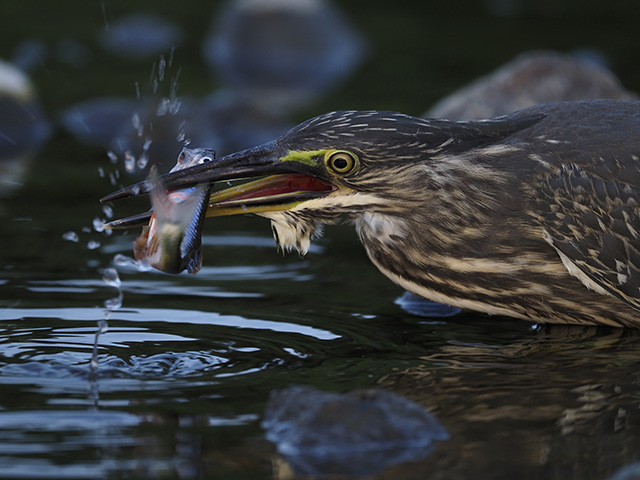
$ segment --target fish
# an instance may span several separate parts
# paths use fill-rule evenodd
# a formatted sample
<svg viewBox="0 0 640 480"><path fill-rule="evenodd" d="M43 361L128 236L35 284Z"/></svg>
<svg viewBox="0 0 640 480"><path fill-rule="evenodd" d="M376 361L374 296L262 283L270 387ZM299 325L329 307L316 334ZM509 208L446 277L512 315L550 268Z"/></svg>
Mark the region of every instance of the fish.
<svg viewBox="0 0 640 480"><path fill-rule="evenodd" d="M167 192L155 166L151 166L149 180L151 187L152 214L147 225L143 227L141 235L134 241L134 258L142 264L150 266L160 271L171 274L178 274L186 270L190 274L196 274L201 268L203 259L201 235L212 187L208 184ZM177 163L169 172L173 172L201 164L214 159L215 153L209 149L190 149L184 148L178 157Z"/></svg>

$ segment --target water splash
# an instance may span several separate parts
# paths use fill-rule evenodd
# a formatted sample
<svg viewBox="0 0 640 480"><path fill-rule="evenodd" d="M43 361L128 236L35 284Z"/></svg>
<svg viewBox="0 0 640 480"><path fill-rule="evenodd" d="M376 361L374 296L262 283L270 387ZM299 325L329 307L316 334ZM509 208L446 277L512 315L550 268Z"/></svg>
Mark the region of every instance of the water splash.
<svg viewBox="0 0 640 480"><path fill-rule="evenodd" d="M77 243L79 240L78 234L76 232L72 231L67 231L69 232L65 232L62 236L63 240L72 242Z"/></svg>
<svg viewBox="0 0 640 480"><path fill-rule="evenodd" d="M113 218L114 213L112 207L108 205L103 205L102 208L102 210L105 216L109 219Z"/></svg>
<svg viewBox="0 0 640 480"><path fill-rule="evenodd" d="M118 273L115 268L106 268L103 273L103 280L106 285L119 289L121 288L121 281Z"/></svg>
<svg viewBox="0 0 640 480"><path fill-rule="evenodd" d="M127 150L124 155L124 162L125 170L129 173L133 173L135 169L136 159L134 155L133 155L131 151Z"/></svg>
<svg viewBox="0 0 640 480"><path fill-rule="evenodd" d="M144 127L141 121L139 114L136 112L131 116L132 125L138 136L140 137L143 135L144 131Z"/></svg>
<svg viewBox="0 0 640 480"><path fill-rule="evenodd" d="M145 272L153 270L148 261L138 261L128 256L121 254L116 254L114 258L114 264L119 267L124 268L131 268L136 270L140 272Z"/></svg>
<svg viewBox="0 0 640 480"><path fill-rule="evenodd" d="M98 351L99 340L100 336L108 331L108 320L112 311L121 308L123 300L123 293L121 287L121 281L117 269L110 267L103 270L103 281L107 286L115 288L117 292L116 296L105 300L104 305L105 309L104 314L104 318L98 321L98 327L95 334L92 355L90 363L90 373L93 378L99 366ZM96 400L97 400L97 392L93 392Z"/></svg>
<svg viewBox="0 0 640 480"><path fill-rule="evenodd" d="M165 58L162 54L159 59L158 68L158 79L160 82L164 81L166 66L167 66Z"/></svg>
<svg viewBox="0 0 640 480"><path fill-rule="evenodd" d="M106 229L104 227L105 221L105 220L98 217L93 218L93 227L96 232L102 232Z"/></svg>
<svg viewBox="0 0 640 480"><path fill-rule="evenodd" d="M160 117L165 115L169 112L170 106L170 99L166 97L163 97L160 101L157 108L156 112L156 116Z"/></svg>

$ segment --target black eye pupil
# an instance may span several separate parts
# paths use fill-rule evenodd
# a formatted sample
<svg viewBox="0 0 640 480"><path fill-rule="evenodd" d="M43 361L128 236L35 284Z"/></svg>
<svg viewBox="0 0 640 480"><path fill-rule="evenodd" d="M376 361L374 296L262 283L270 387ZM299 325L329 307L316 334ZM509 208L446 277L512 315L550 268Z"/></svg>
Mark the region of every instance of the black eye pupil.
<svg viewBox="0 0 640 480"><path fill-rule="evenodd" d="M334 160L334 167L338 170L343 170L347 168L349 164L347 160L343 157L339 157Z"/></svg>

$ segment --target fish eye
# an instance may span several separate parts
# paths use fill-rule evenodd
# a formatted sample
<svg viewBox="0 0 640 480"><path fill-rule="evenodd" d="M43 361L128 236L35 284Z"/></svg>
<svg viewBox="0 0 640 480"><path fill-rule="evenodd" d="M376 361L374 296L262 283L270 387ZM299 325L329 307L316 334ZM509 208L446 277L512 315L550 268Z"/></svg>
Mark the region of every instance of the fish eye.
<svg viewBox="0 0 640 480"><path fill-rule="evenodd" d="M327 166L335 173L342 175L348 174L356 169L358 165L358 159L354 154L344 151L337 151L330 154L327 159Z"/></svg>

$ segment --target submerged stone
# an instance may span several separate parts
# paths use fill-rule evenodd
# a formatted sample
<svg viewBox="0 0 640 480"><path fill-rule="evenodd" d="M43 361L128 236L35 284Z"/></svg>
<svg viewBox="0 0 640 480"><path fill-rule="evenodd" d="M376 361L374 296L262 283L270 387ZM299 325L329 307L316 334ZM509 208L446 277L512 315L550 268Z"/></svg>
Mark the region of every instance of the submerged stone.
<svg viewBox="0 0 640 480"><path fill-rule="evenodd" d="M438 303L419 296L409 292L405 292L402 296L396 299L395 303L401 307L406 312L412 315L431 318L444 318L456 315L462 311L460 308Z"/></svg>
<svg viewBox="0 0 640 480"><path fill-rule="evenodd" d="M314 475L346 474L353 475L368 475L380 472L393 465L425 458L433 449L436 443L449 438L448 433L433 415L420 406L403 397L385 390L362 390L344 394L324 392L305 386L293 386L271 393L262 424L268 439L276 444L278 450L287 460L297 474Z"/></svg>

